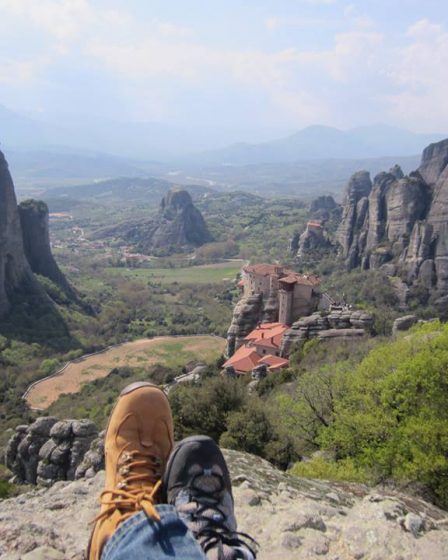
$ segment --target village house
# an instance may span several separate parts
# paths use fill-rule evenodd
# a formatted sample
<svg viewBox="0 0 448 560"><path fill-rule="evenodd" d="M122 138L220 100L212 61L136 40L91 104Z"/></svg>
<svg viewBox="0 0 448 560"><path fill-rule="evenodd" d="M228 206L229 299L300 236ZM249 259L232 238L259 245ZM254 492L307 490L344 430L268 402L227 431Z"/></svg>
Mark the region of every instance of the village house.
<svg viewBox="0 0 448 560"><path fill-rule="evenodd" d="M251 372L255 367L264 364L269 371L275 371L288 366L289 362L287 359L280 357L280 352L281 344L284 333L288 330L288 326L278 322L272 323L263 323L259 325L250 333L245 338L243 343L229 359L224 363L223 368L233 367L235 371L238 375L243 375Z"/></svg>
<svg viewBox="0 0 448 560"><path fill-rule="evenodd" d="M266 306L269 310L270 315L269 319L288 326L301 317L311 314L318 305L320 297L320 279L313 275L302 275L279 265L265 264L255 264L243 267L241 280L239 284L242 297L248 297L255 294L262 294Z"/></svg>

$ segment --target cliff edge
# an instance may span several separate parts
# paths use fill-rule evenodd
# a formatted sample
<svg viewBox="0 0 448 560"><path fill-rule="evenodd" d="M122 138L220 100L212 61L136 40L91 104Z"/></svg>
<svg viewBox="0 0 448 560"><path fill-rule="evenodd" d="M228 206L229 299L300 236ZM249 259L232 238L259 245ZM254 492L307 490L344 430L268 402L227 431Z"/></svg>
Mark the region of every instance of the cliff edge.
<svg viewBox="0 0 448 560"><path fill-rule="evenodd" d="M359 484L339 483L300 479L287 475L260 458L236 451L224 451L231 471L239 529L252 535L260 545L259 560L337 559L342 560L442 560L448 556L448 518L445 512L417 498L378 488L372 489ZM0 502L0 560L37 560L43 558L57 560L81 560L89 537L91 521L98 511L97 498L104 484L104 472L100 471L94 477L71 482L59 481L49 489L39 488L14 498Z"/></svg>

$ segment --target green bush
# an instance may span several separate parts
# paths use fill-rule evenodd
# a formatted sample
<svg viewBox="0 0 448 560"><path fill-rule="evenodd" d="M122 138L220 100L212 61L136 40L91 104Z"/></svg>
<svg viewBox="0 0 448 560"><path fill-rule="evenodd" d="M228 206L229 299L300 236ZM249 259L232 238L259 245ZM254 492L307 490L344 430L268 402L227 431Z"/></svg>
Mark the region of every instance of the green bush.
<svg viewBox="0 0 448 560"><path fill-rule="evenodd" d="M351 459L355 465L378 481L392 478L400 483L418 482L424 484L433 494L438 503L446 507L448 503L448 325L431 323L416 329L397 340L380 345L367 356L352 373L347 373L344 380L344 389L334 403L333 421L329 427L321 432L319 440L325 448L331 449L339 460Z"/></svg>
<svg viewBox="0 0 448 560"><path fill-rule="evenodd" d="M290 469L289 473L299 477L314 479L320 479L336 481L351 481L363 483L369 483L373 481L369 478L369 474L362 469L353 459L347 458L337 462L328 461L322 457L316 457L309 461L298 462Z"/></svg>

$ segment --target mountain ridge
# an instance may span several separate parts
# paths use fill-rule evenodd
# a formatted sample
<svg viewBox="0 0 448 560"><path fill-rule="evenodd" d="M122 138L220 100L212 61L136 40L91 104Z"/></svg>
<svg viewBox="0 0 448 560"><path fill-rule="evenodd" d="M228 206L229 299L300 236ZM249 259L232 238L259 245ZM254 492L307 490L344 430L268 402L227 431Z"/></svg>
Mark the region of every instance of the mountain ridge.
<svg viewBox="0 0 448 560"><path fill-rule="evenodd" d="M344 131L333 127L318 125L311 125L287 137L258 144L240 143L231 145L224 149L205 152L196 155L197 160L203 159L206 163L243 164L290 162L309 159L350 159L370 157L401 156L414 155L421 152L428 143L442 139L444 134L419 134L403 129L387 125L375 125L358 127Z"/></svg>

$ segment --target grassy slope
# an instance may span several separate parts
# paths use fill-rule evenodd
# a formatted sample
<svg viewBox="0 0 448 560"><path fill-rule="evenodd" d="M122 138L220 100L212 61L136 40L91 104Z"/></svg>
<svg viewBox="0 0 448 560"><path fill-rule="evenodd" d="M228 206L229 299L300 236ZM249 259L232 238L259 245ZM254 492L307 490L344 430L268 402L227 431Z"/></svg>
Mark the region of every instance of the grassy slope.
<svg viewBox="0 0 448 560"><path fill-rule="evenodd" d="M233 280L238 272L241 270L242 260L231 264L219 263L212 265L178 268L151 268L133 269L114 267L110 267L105 270L130 278L139 279L144 279L152 282L169 283L177 282L182 283L201 284L216 283Z"/></svg>

